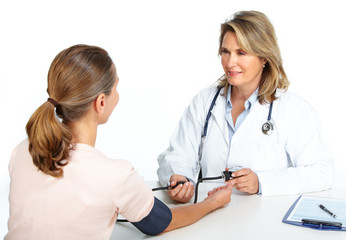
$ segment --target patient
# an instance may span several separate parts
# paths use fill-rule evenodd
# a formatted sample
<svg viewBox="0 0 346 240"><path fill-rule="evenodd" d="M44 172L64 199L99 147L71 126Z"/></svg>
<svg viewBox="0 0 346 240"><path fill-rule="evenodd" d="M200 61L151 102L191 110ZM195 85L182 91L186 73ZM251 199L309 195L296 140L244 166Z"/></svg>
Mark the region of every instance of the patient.
<svg viewBox="0 0 346 240"><path fill-rule="evenodd" d="M48 75L48 99L32 115L26 126L28 138L19 144L13 152L9 167L11 180L10 191L10 216L8 222L8 232L4 239L26 240L53 239L109 239L119 212L142 232L149 235L155 235L191 224L212 211L229 203L232 189L231 184L209 192L207 197L200 203L170 209L163 203L154 197L151 189L128 161L110 159L95 148L98 125L106 123L119 100L117 89L119 81L115 66L107 52L99 47L84 45L75 45L60 52L52 62Z"/></svg>

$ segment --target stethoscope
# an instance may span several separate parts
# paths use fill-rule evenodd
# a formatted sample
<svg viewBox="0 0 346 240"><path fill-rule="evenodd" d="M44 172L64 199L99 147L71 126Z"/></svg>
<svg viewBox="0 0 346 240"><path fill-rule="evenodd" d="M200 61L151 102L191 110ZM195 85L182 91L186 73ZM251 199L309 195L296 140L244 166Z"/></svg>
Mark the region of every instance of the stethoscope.
<svg viewBox="0 0 346 240"><path fill-rule="evenodd" d="M199 149L199 175L198 180L195 187L195 196L194 203L198 202L197 201L198 195L198 189L199 183L200 183L204 180L212 180L223 179L227 181L232 178L232 173L237 170L240 170L235 167L234 169L230 169L227 171L223 171L220 176L212 177L208 177L202 178L202 170L200 162L201 162L201 158L202 154L208 127L209 121L213 107L215 106L215 103L220 92L222 88L218 87L217 91L212 101L208 111L204 126L203 131L201 138L201 143ZM271 122L271 118L273 102L271 102L270 105L267 120L262 126L262 131L265 135L269 135L273 132L274 128L272 123ZM181 184L185 184L185 181L180 181L182 182L177 182L177 183L174 187L168 186L153 188L152 191L164 190L168 190L172 189ZM127 222L127 220L123 219L118 219L117 222Z"/></svg>
<svg viewBox="0 0 346 240"><path fill-rule="evenodd" d="M198 156L199 154L199 159L197 168L199 169L199 172L198 181L206 180L202 178L202 169L201 164L202 154L207 134L208 126L211 113L212 110L215 105L216 100L219 95L222 88L218 86L217 92L214 96L208 111L203 130L201 137L201 143L199 147ZM271 121L272 110L273 106L273 102L271 102L270 105L267 120L262 126L262 130L263 134L268 135L272 134L274 127Z"/></svg>
<svg viewBox="0 0 346 240"><path fill-rule="evenodd" d="M262 131L265 135L269 135L273 133L274 127L271 121L272 110L273 106L273 102L270 103L270 105L267 120L262 126ZM218 89L212 101L208 111L202 135L202 139L206 137L207 133L208 125L211 114L211 112L215 104L217 98L221 90L221 87L218 87Z"/></svg>
<svg viewBox="0 0 346 240"><path fill-rule="evenodd" d="M274 127L271 121L271 116L272 112L273 102L270 103L270 105L267 119L267 123L266 121L262 126L262 131L265 135L269 135L273 133Z"/></svg>

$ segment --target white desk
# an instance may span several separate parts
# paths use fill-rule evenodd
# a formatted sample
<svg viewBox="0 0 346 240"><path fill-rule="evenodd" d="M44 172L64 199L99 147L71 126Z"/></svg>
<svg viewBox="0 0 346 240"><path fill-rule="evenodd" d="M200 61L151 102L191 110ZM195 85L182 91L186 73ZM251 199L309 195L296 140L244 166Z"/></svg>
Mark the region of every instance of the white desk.
<svg viewBox="0 0 346 240"><path fill-rule="evenodd" d="M182 239L216 239L242 240L253 239L298 240L302 239L307 240L339 240L346 239L346 232L342 231L323 231L290 225L291 224L282 223L282 219L289 208L300 195L266 197L255 195L249 195L233 190L231 203L226 206L211 213L199 221L189 226L166 233L159 236L151 237L143 234L130 223L116 223L111 240L134 239L145 239L149 238L171 240ZM341 199L346 199L346 185L345 181L339 182L330 190L316 193L304 194L307 195L331 197ZM198 201L204 199L208 190L212 189L215 185L210 183L202 183L199 187ZM155 196L167 204L171 207L175 205L170 200L164 191L155 192ZM149 183L154 187L155 183Z"/></svg>

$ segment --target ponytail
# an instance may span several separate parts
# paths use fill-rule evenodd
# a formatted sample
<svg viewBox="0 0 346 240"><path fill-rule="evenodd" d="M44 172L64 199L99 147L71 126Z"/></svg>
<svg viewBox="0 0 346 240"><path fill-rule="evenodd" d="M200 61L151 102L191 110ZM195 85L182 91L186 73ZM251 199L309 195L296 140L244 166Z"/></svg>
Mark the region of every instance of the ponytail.
<svg viewBox="0 0 346 240"><path fill-rule="evenodd" d="M116 69L108 53L103 49L95 46L81 45L75 45L62 51L56 56L51 64L48 74L48 86L47 90L49 97L47 101L39 107L31 117L26 126L26 130L29 141L29 151L32 157L34 165L44 173L55 177L59 177L63 176L63 167L68 164L69 152L72 148L72 134L68 126L69 123L74 122L81 118L90 108L92 102L102 93L109 95L116 80Z"/></svg>
<svg viewBox="0 0 346 240"><path fill-rule="evenodd" d="M63 166L67 165L68 161L69 152L72 148L71 144L72 134L65 124L59 121L55 114L55 107L51 103L47 101L36 110L29 120L26 126L26 130L29 141L29 151L33 159L34 165L38 167L39 170L54 177L61 177L63 174Z"/></svg>

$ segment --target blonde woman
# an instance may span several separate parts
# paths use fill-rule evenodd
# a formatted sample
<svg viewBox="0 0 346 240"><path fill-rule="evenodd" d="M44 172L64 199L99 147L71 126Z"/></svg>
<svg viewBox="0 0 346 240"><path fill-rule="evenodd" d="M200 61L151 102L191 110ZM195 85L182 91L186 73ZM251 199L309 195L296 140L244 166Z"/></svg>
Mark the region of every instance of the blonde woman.
<svg viewBox="0 0 346 240"><path fill-rule="evenodd" d="M29 120L26 127L28 138L18 145L12 155L9 168L11 180L10 189L10 215L8 223L8 233L5 237L6 240L73 239L109 239L119 212L145 234L154 235L191 224L210 212L230 202L231 185L211 191L205 200L197 204L184 206L171 209L154 197L152 191L128 161L110 159L95 148L97 126L106 122L120 99L116 88L119 81L114 64L106 51L98 47L83 45L76 45L60 52L52 62L48 75L48 100L39 107Z"/></svg>
<svg viewBox="0 0 346 240"><path fill-rule="evenodd" d="M262 12L252 11L241 11L221 25L219 52L224 73L216 85L203 90L196 95L182 117L170 140L170 146L158 157L159 167L157 174L162 184L168 183L175 185L177 181L187 181L185 184L167 192L172 199L179 202L188 202L193 195L194 187L188 181L196 182L198 178L219 176L227 167L235 170L231 181L239 191L254 194L270 195L291 194L325 190L331 187L333 179L332 157L320 139L320 126L317 115L310 105L300 97L288 90L289 82L285 73L274 29L268 18Z"/></svg>

